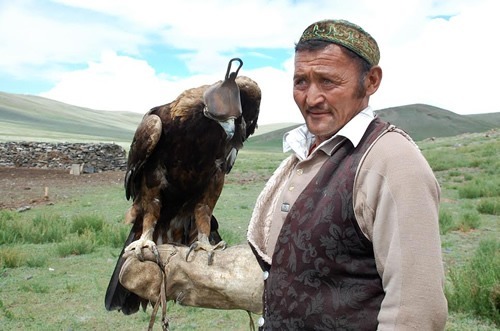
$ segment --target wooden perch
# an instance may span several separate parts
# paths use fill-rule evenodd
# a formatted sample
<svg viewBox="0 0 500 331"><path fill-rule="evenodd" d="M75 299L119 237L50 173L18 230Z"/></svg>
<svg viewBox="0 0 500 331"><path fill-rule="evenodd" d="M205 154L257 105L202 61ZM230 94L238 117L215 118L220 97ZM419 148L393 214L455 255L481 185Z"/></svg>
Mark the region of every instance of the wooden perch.
<svg viewBox="0 0 500 331"><path fill-rule="evenodd" d="M263 287L262 272L249 246L245 244L230 247L224 250L216 250L213 257L213 264L208 266L208 254L204 251L192 252L186 262L186 254L189 248L184 246L164 245L159 245L158 249L165 268L166 282L166 297L167 301L173 300L182 305L206 308L223 309L241 309L258 314L262 313L262 301ZM124 287L145 299L155 303L159 300L162 281L163 276L153 254L149 250L144 250L146 260L142 262L138 260L134 253L130 252L123 257L127 259L120 274L120 281Z"/></svg>

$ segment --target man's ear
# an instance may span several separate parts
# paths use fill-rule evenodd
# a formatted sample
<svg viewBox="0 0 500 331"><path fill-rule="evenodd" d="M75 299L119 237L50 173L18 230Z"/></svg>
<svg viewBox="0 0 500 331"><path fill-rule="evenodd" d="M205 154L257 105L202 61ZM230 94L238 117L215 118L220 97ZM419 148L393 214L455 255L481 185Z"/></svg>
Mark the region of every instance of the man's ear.
<svg viewBox="0 0 500 331"><path fill-rule="evenodd" d="M365 79L365 83L367 95L371 96L372 95L377 91L380 85L382 78L382 70L380 66L376 65L377 66L373 66L367 74Z"/></svg>

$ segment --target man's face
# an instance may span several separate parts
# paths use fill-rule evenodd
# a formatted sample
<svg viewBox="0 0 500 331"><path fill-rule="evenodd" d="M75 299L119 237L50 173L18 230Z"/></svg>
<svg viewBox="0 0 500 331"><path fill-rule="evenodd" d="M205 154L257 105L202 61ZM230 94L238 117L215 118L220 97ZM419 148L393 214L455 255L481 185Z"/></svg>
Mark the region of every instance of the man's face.
<svg viewBox="0 0 500 331"><path fill-rule="evenodd" d="M358 113L368 106L369 96L366 91L366 84L363 85L360 92L359 79L359 70L357 62L344 53L338 45L332 44L323 49L312 51L300 51L295 54L295 65L293 93L294 99L300 110L306 122L309 131L315 135L318 143L328 139L337 132Z"/></svg>

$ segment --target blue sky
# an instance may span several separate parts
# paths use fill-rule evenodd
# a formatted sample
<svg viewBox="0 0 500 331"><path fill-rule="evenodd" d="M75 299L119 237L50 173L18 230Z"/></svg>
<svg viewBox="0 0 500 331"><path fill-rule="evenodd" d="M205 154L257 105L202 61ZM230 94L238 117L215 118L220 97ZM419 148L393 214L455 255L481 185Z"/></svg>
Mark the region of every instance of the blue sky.
<svg viewBox="0 0 500 331"><path fill-rule="evenodd" d="M0 91L14 93L39 95L80 106L104 110L124 110L143 113L154 106L171 101L184 89L214 82L224 77L228 60L238 56L245 62L239 73L255 79L263 90L260 123L301 122L300 114L292 100L293 47L304 28L314 21L327 18L347 19L361 26L375 37L381 49L382 85L371 101L372 107L376 109L415 103L424 103L447 109L460 114L499 112L500 108L494 99L497 94L497 78L500 72L494 47L500 28L496 15L500 6L496 0L457 0L443 1L421 0L312 0L256 0L252 1L208 0L169 1L165 0L16 0L0 0Z"/></svg>

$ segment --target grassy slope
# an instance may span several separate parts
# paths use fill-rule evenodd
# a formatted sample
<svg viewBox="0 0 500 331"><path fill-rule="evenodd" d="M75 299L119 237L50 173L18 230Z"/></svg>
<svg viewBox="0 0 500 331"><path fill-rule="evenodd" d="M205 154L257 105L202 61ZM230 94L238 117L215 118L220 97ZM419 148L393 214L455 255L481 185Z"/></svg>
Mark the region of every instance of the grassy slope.
<svg viewBox="0 0 500 331"><path fill-rule="evenodd" d="M9 94L0 92L0 134L1 140L40 140L44 139L50 141L113 141L122 142L131 141L136 128L143 115L139 113L99 111L70 105L41 97Z"/></svg>
<svg viewBox="0 0 500 331"><path fill-rule="evenodd" d="M0 92L0 141L42 140L49 141L114 141L125 146L129 145L135 130L143 115L138 113L112 111L102 111L79 107L40 97L27 95L12 94ZM380 117L406 130L416 141L431 137L453 136L469 132L482 132L500 126L500 113L495 113L475 115L459 115L449 111L435 107L419 104L384 109L377 111ZM283 132L292 127L297 126L292 123L280 123L282 124L261 125L250 140L250 145L257 144L264 144L272 147L280 140Z"/></svg>

